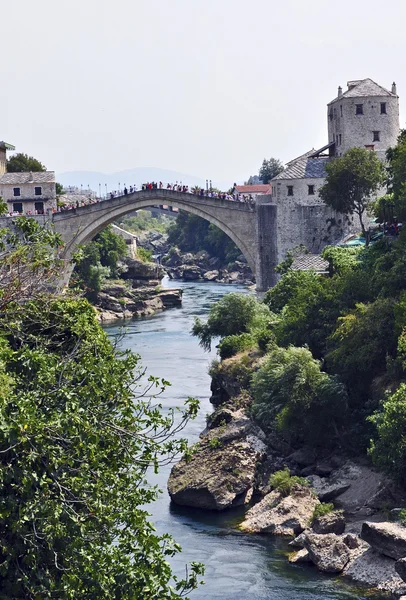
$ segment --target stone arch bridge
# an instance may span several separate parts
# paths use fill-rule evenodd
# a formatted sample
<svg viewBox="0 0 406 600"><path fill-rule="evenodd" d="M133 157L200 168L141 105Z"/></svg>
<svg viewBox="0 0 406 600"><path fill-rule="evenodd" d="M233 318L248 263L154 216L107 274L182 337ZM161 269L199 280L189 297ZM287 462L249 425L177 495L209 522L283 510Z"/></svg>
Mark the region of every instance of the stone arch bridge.
<svg viewBox="0 0 406 600"><path fill-rule="evenodd" d="M52 222L56 231L60 234L64 242L63 256L67 265L63 280L67 283L73 268L71 261L72 255L79 246L88 242L100 231L119 218L136 210L162 204L178 208L201 217L216 225L234 241L246 258L256 278L257 290L263 292L275 285L278 277L274 269L280 261L284 259L288 250L302 244L308 248L310 252L319 252L323 247L336 241L352 230L352 219L343 219L343 215L336 213L320 202L316 204L285 203L272 196L258 196L255 204L251 206L241 202L220 199L163 189L141 191L51 215L32 217L44 224ZM5 217L0 219L2 226L11 227L10 219Z"/></svg>
<svg viewBox="0 0 406 600"><path fill-rule="evenodd" d="M163 204L178 208L201 217L216 225L233 240L244 255L256 278L258 291L264 291L276 283L276 275L274 269L278 261L276 235L276 207L270 204L258 204L250 206L242 202L220 199L163 189L140 191L62 212L52 214L52 220L56 231L62 236L64 243L64 258L68 262L79 246L88 242L99 232L122 216L140 209Z"/></svg>

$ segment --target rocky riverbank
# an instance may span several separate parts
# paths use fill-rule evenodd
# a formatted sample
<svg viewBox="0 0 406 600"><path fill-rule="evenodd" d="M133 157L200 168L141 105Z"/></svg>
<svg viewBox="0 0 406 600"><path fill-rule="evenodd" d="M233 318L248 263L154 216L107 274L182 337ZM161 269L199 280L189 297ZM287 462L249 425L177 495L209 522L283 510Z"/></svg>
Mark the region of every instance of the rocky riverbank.
<svg viewBox="0 0 406 600"><path fill-rule="evenodd" d="M233 370L233 358L222 362L221 374L214 378L212 386L213 394L212 400L217 409L208 418L206 430L201 434L200 442L193 447L191 453L173 467L168 483L168 491L173 501L181 505L220 511L239 505L246 505L248 510L240 527L244 532L291 537L292 552L288 557L291 563L309 562L325 573L339 573L357 583L388 593L394 598L406 597L406 528L399 521L399 508L406 502L403 494L391 481L371 467L365 460L358 460L343 453L320 455L310 448L293 449L275 433L266 435L251 419L249 411L250 399L244 388L244 380ZM290 490L272 489L269 476L287 466L291 474L305 479L294 484ZM256 356L246 353L247 370L255 368Z"/></svg>
<svg viewBox="0 0 406 600"><path fill-rule="evenodd" d="M138 317L151 315L158 311L181 305L182 301L182 289L175 289L161 288L161 281L165 274L164 270L159 266L152 263L145 263L140 260L127 258L120 280L115 281L107 280L99 293L95 304L101 323L124 319L130 319Z"/></svg>
<svg viewBox="0 0 406 600"><path fill-rule="evenodd" d="M216 257L211 256L204 250L195 254L189 253L182 253L178 248L172 248L169 253L162 257L161 262L171 279L180 279L188 281L201 280L210 282L227 283L237 283L245 285L252 285L254 282L254 277L250 268L246 261L245 257L241 255L234 261L226 265L222 264L220 260Z"/></svg>

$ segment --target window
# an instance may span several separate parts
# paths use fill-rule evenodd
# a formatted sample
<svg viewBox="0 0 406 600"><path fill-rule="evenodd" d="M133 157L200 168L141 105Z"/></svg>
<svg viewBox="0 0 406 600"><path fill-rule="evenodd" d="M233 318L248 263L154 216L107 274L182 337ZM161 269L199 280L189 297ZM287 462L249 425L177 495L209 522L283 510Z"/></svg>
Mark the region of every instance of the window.
<svg viewBox="0 0 406 600"><path fill-rule="evenodd" d="M342 134L339 134L339 144L341 147L342 141Z"/></svg>
<svg viewBox="0 0 406 600"><path fill-rule="evenodd" d="M340 116L343 117L343 109L341 104L340 107Z"/></svg>
<svg viewBox="0 0 406 600"><path fill-rule="evenodd" d="M18 188L14 188L13 191L14 196L17 197L15 196L19 196L21 195L19 186Z"/></svg>
<svg viewBox="0 0 406 600"><path fill-rule="evenodd" d="M316 186L312 185L308 185L308 195L313 195L315 194L314 187Z"/></svg>
<svg viewBox="0 0 406 600"><path fill-rule="evenodd" d="M367 150L374 151L375 147L372 143L371 145L365 145L365 147Z"/></svg>
<svg viewBox="0 0 406 600"><path fill-rule="evenodd" d="M13 212L23 213L23 207L22 203L13 203Z"/></svg>
<svg viewBox="0 0 406 600"><path fill-rule="evenodd" d="M387 114L386 109L386 104L387 103L384 102L380 103L380 113L383 114Z"/></svg>
<svg viewBox="0 0 406 600"><path fill-rule="evenodd" d="M374 143L376 141L380 141L380 132L378 131L373 131L373 139Z"/></svg>
<svg viewBox="0 0 406 600"><path fill-rule="evenodd" d="M35 202L34 206L35 212L35 214L44 214L44 203L42 202Z"/></svg>
<svg viewBox="0 0 406 600"><path fill-rule="evenodd" d="M356 115L361 115L365 114L363 112L363 104L356 104Z"/></svg>
<svg viewBox="0 0 406 600"><path fill-rule="evenodd" d="M40 187L35 187L35 194L36 196L41 195L42 195L42 188Z"/></svg>
<svg viewBox="0 0 406 600"><path fill-rule="evenodd" d="M293 186L288 185L287 188L287 195L289 196L293 196Z"/></svg>

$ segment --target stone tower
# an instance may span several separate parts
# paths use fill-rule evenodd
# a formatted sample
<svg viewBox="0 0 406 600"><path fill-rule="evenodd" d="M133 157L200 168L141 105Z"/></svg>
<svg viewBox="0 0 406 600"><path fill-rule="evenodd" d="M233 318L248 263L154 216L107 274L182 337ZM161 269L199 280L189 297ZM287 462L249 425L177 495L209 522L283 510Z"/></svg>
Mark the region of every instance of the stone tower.
<svg viewBox="0 0 406 600"><path fill-rule="evenodd" d="M362 147L376 151L379 158L384 159L386 150L396 144L399 133L399 100L394 82L389 91L368 78L363 80L348 81L348 88L344 93L339 86L337 97L328 104L328 129L329 143L333 144L330 149L330 155L339 157L352 147Z"/></svg>

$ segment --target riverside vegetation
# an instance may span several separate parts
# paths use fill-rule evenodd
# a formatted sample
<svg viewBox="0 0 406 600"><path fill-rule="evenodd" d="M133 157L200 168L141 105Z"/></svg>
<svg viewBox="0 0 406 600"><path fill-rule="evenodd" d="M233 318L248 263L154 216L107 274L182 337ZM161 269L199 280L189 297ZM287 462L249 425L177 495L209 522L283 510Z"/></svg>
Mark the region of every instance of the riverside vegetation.
<svg viewBox="0 0 406 600"><path fill-rule="evenodd" d="M119 319L129 319L135 317L152 314L157 311L169 307L177 306L181 304L182 295L181 290L175 289L162 290L160 284L164 274L163 269L152 261L152 252L137 245L137 256L128 256L127 245L122 237L114 232L112 228L108 227L100 233L88 244L79 250L74 257L75 267L71 280L71 287L80 290L98 309L100 319L104 322Z"/></svg>
<svg viewBox="0 0 406 600"><path fill-rule="evenodd" d="M213 404L217 407L193 453L173 468L168 486L171 497L176 503L219 510L257 500L247 513L241 527L245 531L295 536L305 531L304 537L295 544L301 549L294 561L312 562L324 571L344 573L363 583L391 592L397 597L406 594L406 530L401 523L389 522L403 519L406 498L406 229L397 237L385 238L371 246L362 248L327 247L322 256L329 264L329 277L321 277L315 273L291 270L289 260L280 266L282 276L278 284L267 292L261 302L248 295L228 294L211 309L206 323L196 319L192 332L206 349L216 340L220 359L211 365ZM406 212L404 194L406 183L406 135L403 131L397 147L388 152L390 195L380 199L375 207L378 218L385 205L402 219Z"/></svg>
<svg viewBox="0 0 406 600"><path fill-rule="evenodd" d="M51 293L63 264L54 257L61 243L59 236L41 228L34 220L21 217L15 221L15 233L1 229L0 292L0 533L0 596L6 600L123 598L128 600L179 599L196 587L203 567L192 563L183 578L173 576L167 559L181 550L169 535L158 535L149 521L146 506L156 498L159 491L146 483L146 472L186 451L186 443L178 435L185 423L197 413L197 402L189 398L182 410L162 413L157 398L168 382L150 375L146 383L139 356L119 350L97 323L95 310L87 300L70 293L60 297Z"/></svg>

